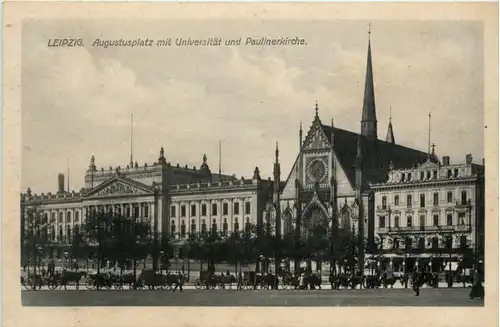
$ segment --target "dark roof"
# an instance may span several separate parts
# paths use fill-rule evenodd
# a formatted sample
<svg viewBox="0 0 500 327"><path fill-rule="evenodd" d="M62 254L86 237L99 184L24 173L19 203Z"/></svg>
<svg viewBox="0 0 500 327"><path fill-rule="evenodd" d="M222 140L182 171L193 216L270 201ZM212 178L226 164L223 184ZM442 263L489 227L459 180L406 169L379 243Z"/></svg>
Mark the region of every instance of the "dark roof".
<svg viewBox="0 0 500 327"><path fill-rule="evenodd" d="M387 179L387 175L391 161L395 169L402 168L409 168L413 167L417 164L425 162L428 158L428 154L424 152L403 146L386 142L382 140L376 140L374 146L366 138L362 136L363 142L363 176L366 187L368 183L374 183L385 182ZM334 134L334 149L339 161L349 180L354 187L355 184L355 173L354 166L356 161L357 151L357 145L359 134L349 131L325 125L321 125L324 132L328 140L331 140L332 130ZM431 160L438 161L435 157Z"/></svg>

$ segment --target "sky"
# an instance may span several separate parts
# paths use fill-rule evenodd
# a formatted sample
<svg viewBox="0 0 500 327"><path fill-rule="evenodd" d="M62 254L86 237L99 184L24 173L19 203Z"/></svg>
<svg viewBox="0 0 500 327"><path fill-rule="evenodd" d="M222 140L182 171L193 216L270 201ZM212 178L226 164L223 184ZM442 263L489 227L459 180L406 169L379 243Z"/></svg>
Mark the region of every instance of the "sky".
<svg viewBox="0 0 500 327"><path fill-rule="evenodd" d="M22 168L21 189L39 193L57 191L57 174L70 172L70 190L82 188L85 171L93 154L98 169L128 165L130 155L131 113L134 117L133 158L141 165L155 162L163 145L168 163L200 167L205 152L212 171L218 171L219 140L222 145L222 173L251 177L255 166L259 167L262 178L272 176L275 145L279 142L282 179L286 178L298 153L298 128L302 121L305 135L313 120L316 100L323 123L329 125L333 117L336 127L359 132L362 106L368 37L368 22L351 20L318 20L304 21L282 20L229 20L25 20L23 27L22 52ZM431 139L439 156L450 155L452 163L464 162L466 153L472 153L475 162L480 163L484 155L483 27L480 22L454 21L411 21L396 20L371 22L371 39L379 138L385 139L391 107L396 143L427 151L428 137L428 113L432 112ZM290 46L154 47L150 48L92 47L94 40L138 39L164 39L170 37L194 38L298 37L306 39L306 46ZM49 38L82 37L85 47L47 47Z"/></svg>

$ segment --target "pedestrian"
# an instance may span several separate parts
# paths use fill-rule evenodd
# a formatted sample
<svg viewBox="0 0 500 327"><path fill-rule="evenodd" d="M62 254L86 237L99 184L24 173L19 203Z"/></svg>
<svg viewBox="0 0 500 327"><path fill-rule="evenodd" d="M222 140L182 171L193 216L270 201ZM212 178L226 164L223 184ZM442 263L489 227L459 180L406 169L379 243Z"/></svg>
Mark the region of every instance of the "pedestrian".
<svg viewBox="0 0 500 327"><path fill-rule="evenodd" d="M174 289L173 290L174 293L179 286L179 291L182 292L183 290L184 277L180 271L177 275L177 277Z"/></svg>
<svg viewBox="0 0 500 327"><path fill-rule="evenodd" d="M302 273L300 274L299 283L299 289L305 289L304 280L305 282L305 277L304 273Z"/></svg>
<svg viewBox="0 0 500 327"><path fill-rule="evenodd" d="M413 289L415 293L415 296L419 296L420 292L420 285L421 281L420 280L420 276L418 272L415 272L413 279Z"/></svg>
<svg viewBox="0 0 500 327"><path fill-rule="evenodd" d="M242 290L243 279L242 274L240 271L238 274L237 286L237 290L240 291Z"/></svg>
<svg viewBox="0 0 500 327"><path fill-rule="evenodd" d="M484 300L484 287L482 286L481 277L478 270L475 270L473 276L473 284L471 288L471 291L468 298L473 299L479 297Z"/></svg>

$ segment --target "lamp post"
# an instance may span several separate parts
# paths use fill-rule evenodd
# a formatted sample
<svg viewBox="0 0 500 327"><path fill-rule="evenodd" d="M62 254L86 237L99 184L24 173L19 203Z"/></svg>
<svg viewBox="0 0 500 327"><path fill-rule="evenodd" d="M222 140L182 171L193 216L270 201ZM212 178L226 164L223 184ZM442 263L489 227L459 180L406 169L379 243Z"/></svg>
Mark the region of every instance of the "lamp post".
<svg viewBox="0 0 500 327"><path fill-rule="evenodd" d="M406 258L404 258L403 265L403 271L404 285L406 289L408 286L407 268L406 265Z"/></svg>
<svg viewBox="0 0 500 327"><path fill-rule="evenodd" d="M164 252L162 249L160 252L160 275L161 273L162 275L163 269L164 263L163 265L164 259Z"/></svg>
<svg viewBox="0 0 500 327"><path fill-rule="evenodd" d="M189 282L190 276L190 255L189 257L190 251L190 247L188 242L186 242L185 245L185 262L187 259L187 275L186 282Z"/></svg>
<svg viewBox="0 0 500 327"><path fill-rule="evenodd" d="M68 269L69 268L68 265L68 253L66 250L64 253L64 262L63 264L64 268Z"/></svg>

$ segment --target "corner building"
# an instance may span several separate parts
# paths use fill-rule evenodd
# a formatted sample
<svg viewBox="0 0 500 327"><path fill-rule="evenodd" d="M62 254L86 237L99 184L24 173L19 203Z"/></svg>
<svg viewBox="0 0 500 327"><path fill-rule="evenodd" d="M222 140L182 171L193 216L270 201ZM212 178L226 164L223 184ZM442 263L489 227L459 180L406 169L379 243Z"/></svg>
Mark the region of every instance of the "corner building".
<svg viewBox="0 0 500 327"><path fill-rule="evenodd" d="M468 258L475 257L480 260L484 249L484 165L472 164L472 156L468 153L464 163L451 164L449 157L445 156L442 164L426 161L410 169L398 169L390 167L387 181L372 185L375 195L376 210L375 231L377 242L382 247L384 267L391 267L395 272L427 271L440 272L444 269L456 271L460 262ZM471 267L473 262L464 263L464 267Z"/></svg>

